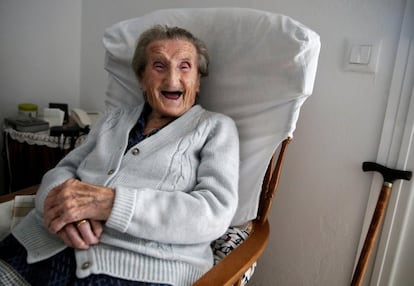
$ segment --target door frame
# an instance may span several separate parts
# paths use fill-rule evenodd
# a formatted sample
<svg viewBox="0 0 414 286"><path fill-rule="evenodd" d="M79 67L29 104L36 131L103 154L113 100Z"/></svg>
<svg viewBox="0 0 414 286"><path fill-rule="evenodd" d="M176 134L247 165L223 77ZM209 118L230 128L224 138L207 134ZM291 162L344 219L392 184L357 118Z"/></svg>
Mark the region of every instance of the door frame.
<svg viewBox="0 0 414 286"><path fill-rule="evenodd" d="M402 169L409 169L413 172L414 166L414 112L414 0L407 0L403 19L389 95L377 157L377 162L391 168ZM411 204L414 204L414 195L410 195L414 190L412 181L396 181L393 186L392 193L376 250L371 259L364 285L389 285L393 278L394 269L397 265L398 255L404 235L405 226L407 222ZM382 175L374 174L372 182L359 245L358 258L367 232L383 181Z"/></svg>

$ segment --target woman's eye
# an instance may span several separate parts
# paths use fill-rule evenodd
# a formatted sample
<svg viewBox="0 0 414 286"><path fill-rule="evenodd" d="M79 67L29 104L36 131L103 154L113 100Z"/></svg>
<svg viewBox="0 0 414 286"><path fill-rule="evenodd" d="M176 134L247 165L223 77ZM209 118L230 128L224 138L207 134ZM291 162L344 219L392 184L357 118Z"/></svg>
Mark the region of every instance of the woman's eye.
<svg viewBox="0 0 414 286"><path fill-rule="evenodd" d="M165 66L163 63L159 62L155 62L153 65L155 69L159 70L163 70Z"/></svg>
<svg viewBox="0 0 414 286"><path fill-rule="evenodd" d="M185 70L187 70L191 68L191 64L187 62L182 63L180 65L180 69Z"/></svg>

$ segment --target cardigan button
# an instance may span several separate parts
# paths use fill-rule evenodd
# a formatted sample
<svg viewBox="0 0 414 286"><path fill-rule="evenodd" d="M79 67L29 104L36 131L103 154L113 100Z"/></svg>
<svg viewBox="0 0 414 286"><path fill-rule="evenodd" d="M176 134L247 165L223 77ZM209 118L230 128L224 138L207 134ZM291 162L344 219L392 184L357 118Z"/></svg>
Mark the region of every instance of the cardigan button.
<svg viewBox="0 0 414 286"><path fill-rule="evenodd" d="M87 269L91 266L91 262L87 261L88 262L84 262L81 267L82 270L86 270Z"/></svg>
<svg viewBox="0 0 414 286"><path fill-rule="evenodd" d="M116 170L112 169L110 170L109 170L107 174L110 175L112 175L115 171Z"/></svg>
<svg viewBox="0 0 414 286"><path fill-rule="evenodd" d="M141 152L140 151L138 148L133 148L131 152L132 152L132 154L136 156L137 155Z"/></svg>

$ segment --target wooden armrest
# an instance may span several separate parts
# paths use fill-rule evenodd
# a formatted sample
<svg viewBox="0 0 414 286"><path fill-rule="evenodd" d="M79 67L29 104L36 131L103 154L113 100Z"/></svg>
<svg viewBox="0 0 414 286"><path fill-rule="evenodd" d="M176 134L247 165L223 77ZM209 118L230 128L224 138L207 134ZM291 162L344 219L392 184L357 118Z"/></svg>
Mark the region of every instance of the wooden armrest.
<svg viewBox="0 0 414 286"><path fill-rule="evenodd" d="M269 222L267 221L262 224L253 221L253 230L245 241L222 260L192 285L195 286L204 286L219 285L228 286L233 285L238 282L245 272L255 263L262 253L268 241L269 235Z"/></svg>
<svg viewBox="0 0 414 286"><path fill-rule="evenodd" d="M15 192L0 196L0 203L6 202L12 200L18 195L31 195L35 194L39 186L40 185L36 185L29 187Z"/></svg>

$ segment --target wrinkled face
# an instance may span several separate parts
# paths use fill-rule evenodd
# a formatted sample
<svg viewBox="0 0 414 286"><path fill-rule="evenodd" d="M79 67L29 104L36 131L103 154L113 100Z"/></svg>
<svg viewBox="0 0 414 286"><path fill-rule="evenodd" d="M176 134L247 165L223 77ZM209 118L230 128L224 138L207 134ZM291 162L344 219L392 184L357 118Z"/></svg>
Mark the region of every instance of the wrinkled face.
<svg viewBox="0 0 414 286"><path fill-rule="evenodd" d="M200 78L198 71L197 51L193 44L185 40L179 39L169 39L165 40L158 40L151 43L147 46L146 51L147 62L143 76L140 82L142 90L146 94L148 102L154 112L163 117L179 117L194 105L196 97L196 94L199 90Z"/></svg>

